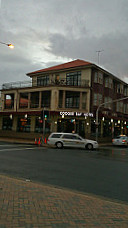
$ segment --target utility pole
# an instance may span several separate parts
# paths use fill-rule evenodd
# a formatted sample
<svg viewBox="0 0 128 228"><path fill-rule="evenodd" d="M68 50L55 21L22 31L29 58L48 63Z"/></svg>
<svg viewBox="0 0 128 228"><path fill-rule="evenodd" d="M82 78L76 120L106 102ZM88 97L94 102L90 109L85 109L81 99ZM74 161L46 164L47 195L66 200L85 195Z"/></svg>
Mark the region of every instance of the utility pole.
<svg viewBox="0 0 128 228"><path fill-rule="evenodd" d="M95 52L99 53L98 54L98 66L100 62L100 53L104 51L105 50L99 50Z"/></svg>

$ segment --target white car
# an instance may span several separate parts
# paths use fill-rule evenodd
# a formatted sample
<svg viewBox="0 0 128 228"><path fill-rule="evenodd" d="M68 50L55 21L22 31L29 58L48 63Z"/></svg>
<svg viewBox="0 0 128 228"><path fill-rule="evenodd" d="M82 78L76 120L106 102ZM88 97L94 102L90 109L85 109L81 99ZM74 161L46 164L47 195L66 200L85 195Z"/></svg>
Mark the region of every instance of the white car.
<svg viewBox="0 0 128 228"><path fill-rule="evenodd" d="M54 146L58 147L56 148L71 147L80 148L84 148L90 150L99 148L98 147L98 143L95 141L87 139L83 139L82 137L77 134L69 133L59 133L53 132L55 133L51 133L49 137L48 136L47 144Z"/></svg>
<svg viewBox="0 0 128 228"><path fill-rule="evenodd" d="M128 137L125 135L120 135L116 137L117 138L112 139L112 144L114 145L118 145L118 146L122 145L126 145L124 146L128 145Z"/></svg>

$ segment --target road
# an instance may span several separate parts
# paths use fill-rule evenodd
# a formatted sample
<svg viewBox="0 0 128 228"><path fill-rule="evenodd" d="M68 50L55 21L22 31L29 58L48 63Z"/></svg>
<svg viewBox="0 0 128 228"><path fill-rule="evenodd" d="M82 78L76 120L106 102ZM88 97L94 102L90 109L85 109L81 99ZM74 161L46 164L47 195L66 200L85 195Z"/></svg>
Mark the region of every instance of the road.
<svg viewBox="0 0 128 228"><path fill-rule="evenodd" d="M58 149L43 147L37 147L33 145L14 144L4 143L0 143L0 173L39 182L55 185L60 187L64 187L87 193L95 194L113 199L121 200L128 202L128 148L110 147L102 147L97 151L89 151L78 149Z"/></svg>

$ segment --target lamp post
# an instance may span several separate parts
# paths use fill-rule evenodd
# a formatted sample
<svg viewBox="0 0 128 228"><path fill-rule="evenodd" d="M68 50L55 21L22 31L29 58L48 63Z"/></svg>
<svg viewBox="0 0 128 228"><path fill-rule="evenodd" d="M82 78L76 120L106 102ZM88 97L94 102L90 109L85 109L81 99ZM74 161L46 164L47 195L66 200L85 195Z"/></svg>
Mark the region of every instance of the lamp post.
<svg viewBox="0 0 128 228"><path fill-rule="evenodd" d="M5 45L12 49L14 48L14 45L10 43L10 44L5 43L0 41L0 45L1 44Z"/></svg>
<svg viewBox="0 0 128 228"><path fill-rule="evenodd" d="M98 122L99 120L98 119L99 109L106 104L112 103L120 101L127 99L128 99L128 95L127 97L122 98L110 101L106 102L103 103L99 105L96 111L96 124L95 122L96 126L96 141L98 141L98 127L99 123Z"/></svg>

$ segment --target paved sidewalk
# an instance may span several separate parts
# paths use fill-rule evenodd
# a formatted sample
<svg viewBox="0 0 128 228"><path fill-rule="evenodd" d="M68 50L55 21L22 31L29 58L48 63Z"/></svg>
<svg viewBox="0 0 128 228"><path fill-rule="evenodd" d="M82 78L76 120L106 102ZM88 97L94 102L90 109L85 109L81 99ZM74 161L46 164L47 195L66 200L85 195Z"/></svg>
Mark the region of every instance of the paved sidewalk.
<svg viewBox="0 0 128 228"><path fill-rule="evenodd" d="M47 227L56 228L71 228L69 227L80 228L85 227L87 228L100 227L104 228L109 227L113 227L117 228L128 227L128 205L124 203L113 202L102 198L69 190L43 184L33 183L28 180L22 180L0 175L0 228L43 228Z"/></svg>

